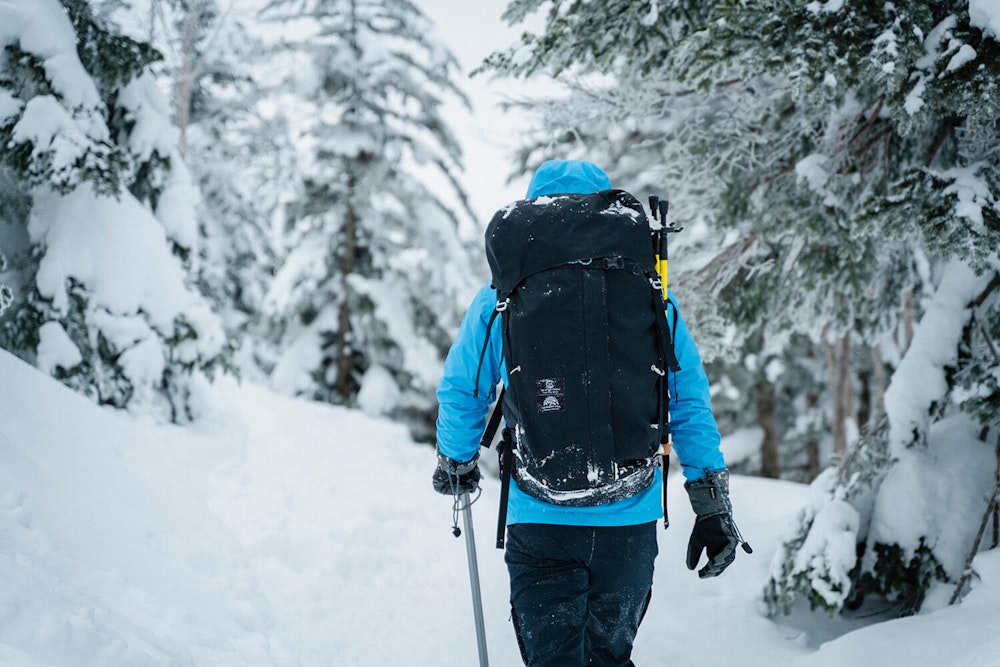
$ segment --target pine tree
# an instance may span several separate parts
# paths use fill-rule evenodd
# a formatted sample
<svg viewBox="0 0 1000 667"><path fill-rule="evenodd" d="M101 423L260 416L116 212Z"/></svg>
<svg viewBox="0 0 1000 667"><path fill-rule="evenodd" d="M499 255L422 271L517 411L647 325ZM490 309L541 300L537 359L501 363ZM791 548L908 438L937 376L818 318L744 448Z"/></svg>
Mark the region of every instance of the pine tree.
<svg viewBox="0 0 1000 667"><path fill-rule="evenodd" d="M426 19L406 0L274 0L263 15L284 38L281 47L293 78L277 101L292 113L296 128L298 190L287 213L290 248L266 300L278 342L284 350L272 376L278 387L328 401L431 422L433 388L458 315L458 303L468 295L468 250L458 239L458 229L471 215L454 175L460 167L460 148L440 115L441 95L461 96L453 81L456 61L444 48L428 40Z"/></svg>
<svg viewBox="0 0 1000 667"><path fill-rule="evenodd" d="M199 372L210 373L222 363L224 340L215 318L201 300L187 288L179 257L191 251L194 223L183 205L192 190L184 165L174 151L175 130L168 120L165 102L148 70L159 54L147 44L126 37L97 17L86 0L43 0L29 8L15 8L4 15L14 21L0 64L0 140L5 179L29 212L7 222L20 247L15 265L19 295L0 330L0 343L100 403L116 406L153 406L178 421L192 417L192 377Z"/></svg>
<svg viewBox="0 0 1000 667"><path fill-rule="evenodd" d="M795 211L799 211L796 234L808 233L808 241L797 242L794 273L778 272L776 276L797 285L837 283L827 300L809 299L804 313L795 301L775 300L780 308L799 317L817 316L846 340L852 332L865 342L877 343L894 332L907 295L938 292L942 299L958 299L957 322L968 321L974 301L982 312L990 312L990 276L998 269L996 246L1000 225L997 191L996 118L998 90L997 44L970 25L962 7L937 4L892 8L876 3L846 6L774 4L748 12L732 6L708 42L725 46L721 60L746 63L751 33L767 36L748 61L784 79L789 92L777 130L790 124L801 147L781 159L787 167L771 171L764 195L769 211L757 227L768 239L779 239ZM831 612L842 609L850 594L875 593L895 602L903 613L918 609L932 581L956 576L955 545L968 545L970 535L944 535L939 517L947 508L933 508L920 525L897 526L890 498L903 499L921 479L900 471L923 470L925 460L942 445L932 441L931 425L962 413L962 393L995 393L988 383L961 387L943 367L955 364L965 374L981 373L997 360L968 353L962 341L970 332L960 324L954 337L933 342L944 349L940 370L920 357L928 349L907 348L890 384L886 425L858 442L859 449L886 449L888 457L861 457L879 463L867 476L868 492L851 495L847 478L831 488L829 506L820 506L804 529L804 545L788 562L817 564L807 556L809 541L845 530L865 555L856 562L848 549L848 580L835 582L830 575L840 555L830 555L802 579L798 569L775 580L775 591L796 591ZM858 525L833 527L818 519L845 500L858 511ZM942 381L929 395L914 397L908 384L940 373ZM953 264L955 259L985 275L979 279L953 277L969 270ZM789 254L773 247L771 259L786 268ZM802 184L823 203L800 202ZM924 315L925 329L939 325L932 310ZM984 427L995 426L996 417L979 413ZM911 376L913 365L925 366L918 379ZM759 117L779 119L778 107ZM951 443L955 450L977 445ZM766 309L776 315L773 301Z"/></svg>
<svg viewBox="0 0 1000 667"><path fill-rule="evenodd" d="M174 115L181 131L179 151L186 156L199 191L197 254L188 258L189 272L224 324L228 339L239 348L232 361L241 375L259 378L273 366L274 350L266 343L261 307L279 261L283 211L295 189L297 169L288 118L270 99L281 82L275 70L283 54L269 49L256 16L260 3L221 3L216 0L156 0L149 30L164 58L159 75L165 89L170 91Z"/></svg>
<svg viewBox="0 0 1000 667"><path fill-rule="evenodd" d="M957 460L982 454L975 438L941 439L939 425L997 427L995 376L996 292L1000 230L998 43L969 17L969 3L962 1L889 4L878 2L654 2L604 2L550 2L545 32L491 57L487 66L520 75L543 71L573 75L585 82L589 97L575 94L568 103L596 109L592 101L601 97L604 119L632 112L623 132L609 132L584 145L634 164L633 149L664 158L674 191L705 208L701 218L728 232L714 259L700 256L692 274L694 321L734 324L745 345L759 336L770 348L797 335L825 347L838 425L857 423L860 413L874 425L835 470L816 481L830 501L808 511L780 566L768 599L778 609L797 595L836 613L859 586L913 611L934 579L955 577L961 564L953 555L970 542L970 530L943 529L942 508L929 507L926 520L895 525L892 502L919 493L919 474L954 475L957 471L928 472L926 462L943 451ZM929 335L941 315L951 320L930 361L905 330L916 321L914 340ZM543 5L538 1L514 1L507 16L515 21ZM970 477L945 482L976 494L985 481ZM883 371L889 377L884 420L878 418ZM925 386L931 376L933 388L914 396L906 385ZM950 311L931 306L947 298L957 302ZM619 140L629 142L628 150L606 148ZM846 451L849 432L838 438ZM596 85L584 77L600 73ZM603 20L600 35L590 29Z"/></svg>

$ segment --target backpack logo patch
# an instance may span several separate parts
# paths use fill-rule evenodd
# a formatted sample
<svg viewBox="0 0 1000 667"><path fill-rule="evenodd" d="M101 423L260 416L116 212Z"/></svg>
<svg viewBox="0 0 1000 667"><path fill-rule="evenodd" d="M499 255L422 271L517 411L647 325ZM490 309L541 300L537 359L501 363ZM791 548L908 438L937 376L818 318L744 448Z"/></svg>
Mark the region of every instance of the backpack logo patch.
<svg viewBox="0 0 1000 667"><path fill-rule="evenodd" d="M539 412L552 412L565 410L565 382L563 378L547 378L536 381L536 386L537 390L536 395Z"/></svg>

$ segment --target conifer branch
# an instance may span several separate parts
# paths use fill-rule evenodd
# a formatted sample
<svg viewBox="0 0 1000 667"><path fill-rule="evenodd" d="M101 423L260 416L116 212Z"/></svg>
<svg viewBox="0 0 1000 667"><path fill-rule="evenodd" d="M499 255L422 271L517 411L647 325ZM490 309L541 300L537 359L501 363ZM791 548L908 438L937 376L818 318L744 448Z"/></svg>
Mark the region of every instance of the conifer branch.
<svg viewBox="0 0 1000 667"><path fill-rule="evenodd" d="M990 499L969 553L966 559L962 574L948 604L953 605L961 600L966 583L974 576L978 576L972 567L972 563L978 553L990 518L998 513L998 501L1000 501L1000 475L995 475L995 482ZM997 449L998 453L998 465L1000 465L1000 437L998 437Z"/></svg>
<svg viewBox="0 0 1000 667"><path fill-rule="evenodd" d="M951 135L956 126L962 122L961 118L951 115L943 119L940 128L930 152L924 164L925 167L930 167L944 143Z"/></svg>

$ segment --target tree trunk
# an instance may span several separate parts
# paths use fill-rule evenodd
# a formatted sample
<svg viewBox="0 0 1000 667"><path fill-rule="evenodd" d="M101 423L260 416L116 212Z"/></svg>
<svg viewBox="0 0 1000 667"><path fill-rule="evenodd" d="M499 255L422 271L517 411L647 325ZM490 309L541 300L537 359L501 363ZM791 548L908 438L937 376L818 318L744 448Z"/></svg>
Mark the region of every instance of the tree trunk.
<svg viewBox="0 0 1000 667"><path fill-rule="evenodd" d="M831 382L831 396L833 403L831 430L833 442L833 455L835 459L842 459L847 450L848 420L856 420L853 381L851 373L851 351L850 332L847 332L838 340L831 344L824 334L826 360Z"/></svg>
<svg viewBox="0 0 1000 667"><path fill-rule="evenodd" d="M913 296L912 290L907 289L903 298L903 311L902 315L903 323L903 340L900 346L901 353L905 354L913 338L914 332L914 319Z"/></svg>
<svg viewBox="0 0 1000 667"><path fill-rule="evenodd" d="M873 382L873 375L869 370L864 369L859 371L857 379L859 392L857 398L857 422L859 426L869 424L874 415L875 409L873 405L874 397L872 384Z"/></svg>
<svg viewBox="0 0 1000 667"><path fill-rule="evenodd" d="M819 440L815 437L811 437L806 441L807 463L807 482L812 482L819 474L821 470L820 453L820 445ZM806 397L807 405L810 413L814 413L819 404L819 397L817 393L813 392L809 392Z"/></svg>
<svg viewBox="0 0 1000 667"><path fill-rule="evenodd" d="M870 430L874 430L875 426L885 413L885 400L884 400L887 383L885 368L882 359L881 346L877 343L870 347L871 360L873 368L871 394L870 417L867 423Z"/></svg>
<svg viewBox="0 0 1000 667"><path fill-rule="evenodd" d="M353 363L354 352L353 347L353 331L351 319L352 314L348 284L349 276L354 272L357 254L358 222L356 211L352 199L356 183L356 177L352 172L348 177L347 208L343 225L341 245L339 249L339 267L341 280L343 287L338 317L336 375L335 390L341 401L347 401L350 397L352 389Z"/></svg>
<svg viewBox="0 0 1000 667"><path fill-rule="evenodd" d="M193 84L194 43L196 14L193 9L188 9L183 23L181 43L181 68L175 83L176 105L176 120L179 131L178 149L182 157L186 157L186 139Z"/></svg>
<svg viewBox="0 0 1000 667"><path fill-rule="evenodd" d="M842 412L844 416L845 433L849 423L857 424L857 409L854 388L854 379L852 373L851 356L852 350L851 335L848 331L841 340L841 347L839 363L840 385L840 399L843 403Z"/></svg>
<svg viewBox="0 0 1000 667"><path fill-rule="evenodd" d="M764 435L761 446L761 475L768 478L778 479L781 475L781 468L778 453L777 420L775 415L776 399L773 385L762 378L757 384L756 389L758 422L763 430Z"/></svg>

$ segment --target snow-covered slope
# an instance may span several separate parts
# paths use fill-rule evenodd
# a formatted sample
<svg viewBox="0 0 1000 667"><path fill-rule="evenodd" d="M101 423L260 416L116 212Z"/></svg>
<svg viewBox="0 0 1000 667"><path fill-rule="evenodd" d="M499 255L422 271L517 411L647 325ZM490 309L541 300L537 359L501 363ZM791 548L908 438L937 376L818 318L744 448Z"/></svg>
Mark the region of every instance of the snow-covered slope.
<svg viewBox="0 0 1000 667"><path fill-rule="evenodd" d="M282 397L259 388L223 382L210 390L206 418L184 429L98 408L0 350L0 664L18 666L229 665L474 665L476 648L463 540L451 535L451 502L430 490L433 452L410 441L404 428L355 412ZM633 656L639 665L864 665L873 654L896 653L905 665L1000 665L1000 552L983 553L976 565L983 578L962 606L860 629L815 649L817 635L763 618L758 601L773 553L806 497L802 486L738 477L732 483L739 524L755 549L717 580L701 581L682 564L691 515L678 478L671 477L672 527L662 532L653 599ZM506 575L501 553L492 547L498 485L490 479L474 510L491 665L520 664L508 617Z"/></svg>

